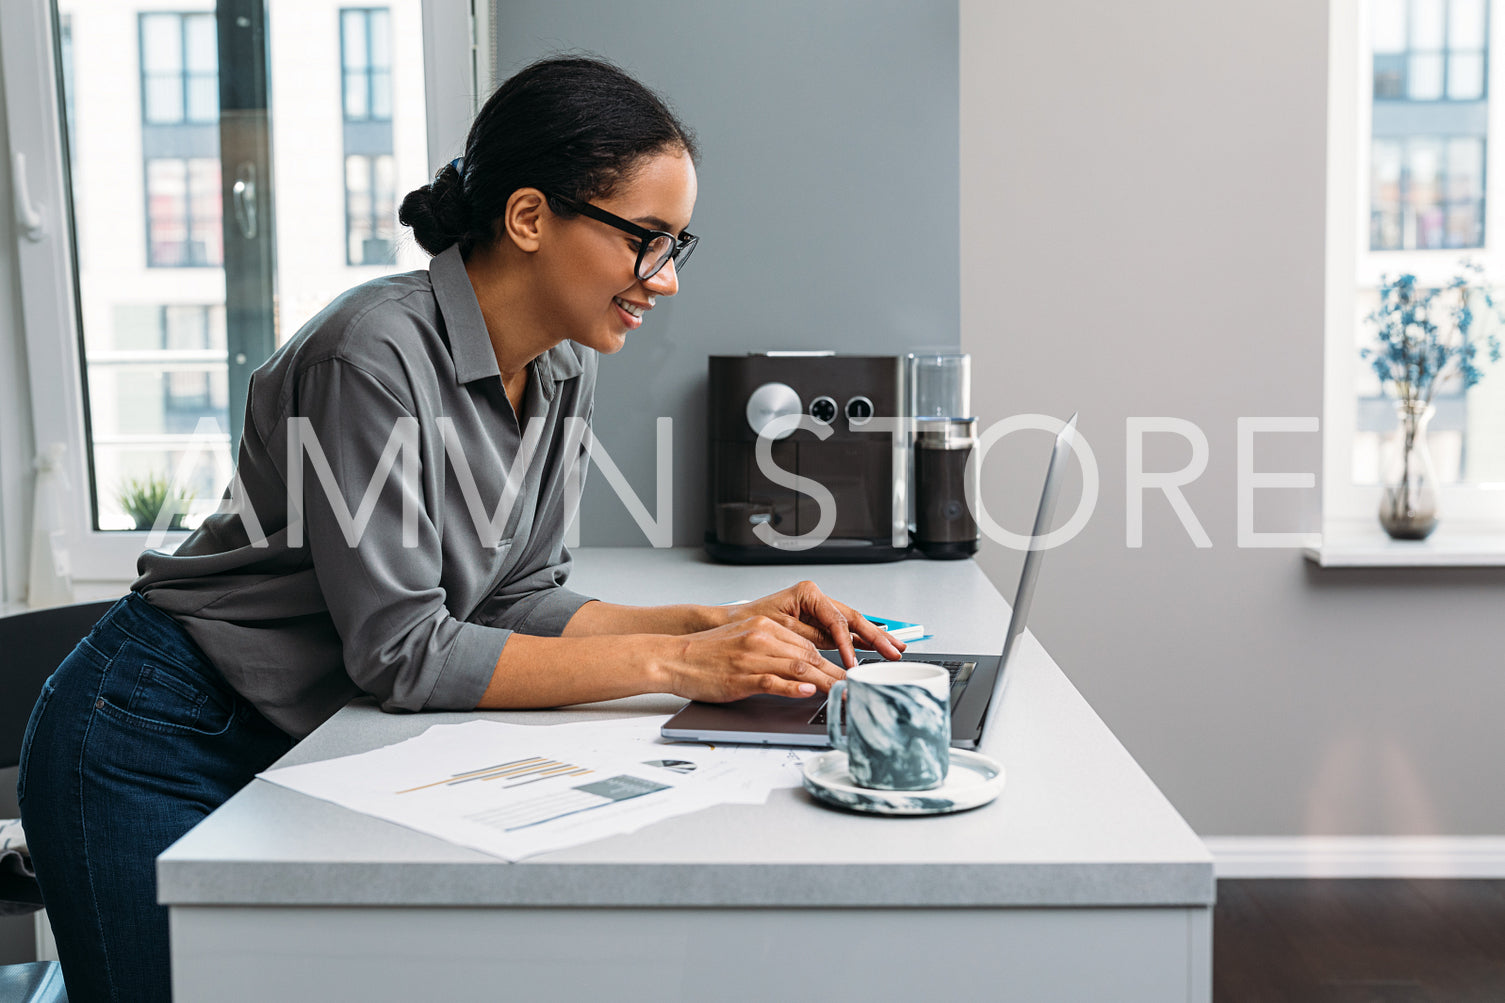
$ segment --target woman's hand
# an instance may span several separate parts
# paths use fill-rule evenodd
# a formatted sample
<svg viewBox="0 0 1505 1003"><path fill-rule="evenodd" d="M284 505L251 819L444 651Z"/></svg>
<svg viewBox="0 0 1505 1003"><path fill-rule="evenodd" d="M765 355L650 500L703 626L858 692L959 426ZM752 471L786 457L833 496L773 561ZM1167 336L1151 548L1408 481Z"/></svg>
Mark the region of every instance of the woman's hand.
<svg viewBox="0 0 1505 1003"><path fill-rule="evenodd" d="M670 653L661 662L667 674L668 690L678 695L707 702L725 702L763 693L802 698L826 691L846 673L821 655L814 644L770 616L749 615L718 627L678 637L656 639L670 644Z"/></svg>
<svg viewBox="0 0 1505 1003"><path fill-rule="evenodd" d="M820 648L838 650L847 669L856 666L854 645L873 650L889 659L898 659L906 646L852 608L827 596L812 581L802 581L788 588L751 602L727 608L731 617L757 616L766 617Z"/></svg>

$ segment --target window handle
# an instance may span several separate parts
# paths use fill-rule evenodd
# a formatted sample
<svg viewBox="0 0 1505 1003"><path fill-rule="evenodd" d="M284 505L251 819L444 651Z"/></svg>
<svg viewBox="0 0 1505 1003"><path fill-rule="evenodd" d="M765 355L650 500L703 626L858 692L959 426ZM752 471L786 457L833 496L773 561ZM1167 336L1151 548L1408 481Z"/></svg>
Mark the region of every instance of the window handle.
<svg viewBox="0 0 1505 1003"><path fill-rule="evenodd" d="M242 162L237 169L236 179L232 186L232 196L236 220L243 237L248 240L256 239L257 233L256 180L256 168L254 163Z"/></svg>
<svg viewBox="0 0 1505 1003"><path fill-rule="evenodd" d="M32 202L28 188L25 153L15 152L13 156L13 176L14 209L18 226L26 238L33 242L40 242L46 233L41 206Z"/></svg>

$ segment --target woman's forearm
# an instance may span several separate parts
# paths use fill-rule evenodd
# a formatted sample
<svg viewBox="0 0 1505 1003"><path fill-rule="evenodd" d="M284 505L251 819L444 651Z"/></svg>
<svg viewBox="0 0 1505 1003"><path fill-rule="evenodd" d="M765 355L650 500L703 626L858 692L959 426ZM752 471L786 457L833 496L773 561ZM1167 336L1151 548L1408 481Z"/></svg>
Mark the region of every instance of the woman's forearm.
<svg viewBox="0 0 1505 1003"><path fill-rule="evenodd" d="M666 668L667 638L651 634L581 637L538 637L514 632L508 639L478 706L483 709L515 709L555 707L670 690L670 684Z"/></svg>
<svg viewBox="0 0 1505 1003"><path fill-rule="evenodd" d="M593 600L580 607L567 625L562 636L566 638L630 634L659 634L682 635L710 629L726 624L731 618L726 607L686 604L644 607L620 605Z"/></svg>

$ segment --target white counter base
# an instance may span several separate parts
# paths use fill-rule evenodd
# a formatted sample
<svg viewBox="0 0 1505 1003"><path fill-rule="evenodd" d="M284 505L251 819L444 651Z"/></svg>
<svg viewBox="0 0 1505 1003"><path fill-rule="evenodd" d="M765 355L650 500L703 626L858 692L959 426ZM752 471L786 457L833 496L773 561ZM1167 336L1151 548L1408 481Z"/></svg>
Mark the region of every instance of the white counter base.
<svg viewBox="0 0 1505 1003"><path fill-rule="evenodd" d="M172 910L175 998L245 1003L301 999L391 1001L506 999L545 1001L684 1001L688 1003L756 1003L800 999L840 1001L1009 999L1030 1001L1111 1000L1117 1003L1206 1002L1211 979L1210 909L801 909L597 909L263 908L181 908Z"/></svg>

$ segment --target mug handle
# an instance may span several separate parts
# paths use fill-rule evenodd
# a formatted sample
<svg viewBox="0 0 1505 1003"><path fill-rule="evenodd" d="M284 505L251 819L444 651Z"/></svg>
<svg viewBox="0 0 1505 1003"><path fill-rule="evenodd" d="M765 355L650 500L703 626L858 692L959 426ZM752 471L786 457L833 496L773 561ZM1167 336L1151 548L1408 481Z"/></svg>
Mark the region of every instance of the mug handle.
<svg viewBox="0 0 1505 1003"><path fill-rule="evenodd" d="M827 727L829 744L835 749L843 750L847 748L847 738L842 732L842 699L846 685L846 680L842 680L833 684L829 692L827 706Z"/></svg>

